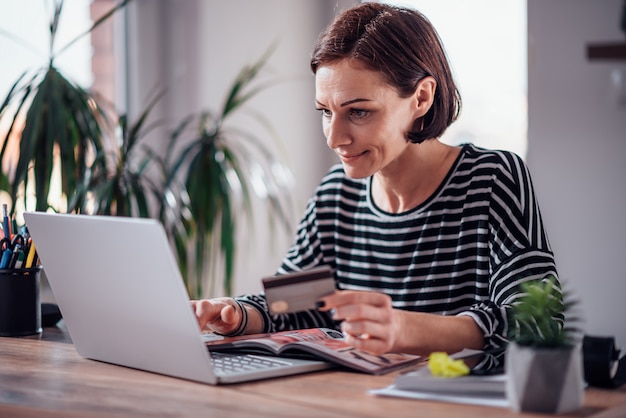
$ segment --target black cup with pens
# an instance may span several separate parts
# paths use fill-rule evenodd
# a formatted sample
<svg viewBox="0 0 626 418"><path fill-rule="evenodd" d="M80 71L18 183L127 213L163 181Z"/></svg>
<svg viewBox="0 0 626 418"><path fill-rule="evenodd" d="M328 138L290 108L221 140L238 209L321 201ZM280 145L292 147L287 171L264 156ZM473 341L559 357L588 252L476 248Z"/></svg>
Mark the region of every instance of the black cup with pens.
<svg viewBox="0 0 626 418"><path fill-rule="evenodd" d="M40 289L40 277L42 268L38 263L36 251L26 227L23 227L21 233L17 233L17 226L14 220L10 222L7 211L7 205L3 203L3 214L2 231L3 237L0 241L0 336L22 336L42 333L41 318Z"/></svg>
<svg viewBox="0 0 626 418"><path fill-rule="evenodd" d="M41 318L40 285L41 266L31 268L15 269L6 269L0 270L0 336L22 336L42 333Z"/></svg>

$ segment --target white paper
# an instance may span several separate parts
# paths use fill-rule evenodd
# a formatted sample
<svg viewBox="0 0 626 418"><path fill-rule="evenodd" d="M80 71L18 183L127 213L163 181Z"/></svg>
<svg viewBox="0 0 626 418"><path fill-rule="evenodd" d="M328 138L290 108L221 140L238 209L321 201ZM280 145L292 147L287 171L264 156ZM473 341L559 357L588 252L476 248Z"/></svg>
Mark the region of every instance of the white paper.
<svg viewBox="0 0 626 418"><path fill-rule="evenodd" d="M397 389L394 384L384 388L368 390L370 394L382 396L400 397L421 400L429 400L454 403L500 407L509 408L511 406L504 395L474 395L470 396L452 395L437 393Z"/></svg>

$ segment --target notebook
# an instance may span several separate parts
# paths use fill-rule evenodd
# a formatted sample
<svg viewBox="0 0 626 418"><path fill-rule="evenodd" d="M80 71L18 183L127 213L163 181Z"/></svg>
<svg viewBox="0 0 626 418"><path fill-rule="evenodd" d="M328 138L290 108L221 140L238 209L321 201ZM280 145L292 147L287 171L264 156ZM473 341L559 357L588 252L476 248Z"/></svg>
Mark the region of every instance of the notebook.
<svg viewBox="0 0 626 418"><path fill-rule="evenodd" d="M163 226L157 220L149 219L29 212L24 215L27 227L35 245L52 292L59 307L76 350L81 357L209 384L233 383L301 373L329 368L332 364L322 361L266 357L272 364L261 370L218 372L213 363L214 353L208 351L194 313L191 308L187 292ZM249 354L237 356L242 360L257 360L261 357Z"/></svg>

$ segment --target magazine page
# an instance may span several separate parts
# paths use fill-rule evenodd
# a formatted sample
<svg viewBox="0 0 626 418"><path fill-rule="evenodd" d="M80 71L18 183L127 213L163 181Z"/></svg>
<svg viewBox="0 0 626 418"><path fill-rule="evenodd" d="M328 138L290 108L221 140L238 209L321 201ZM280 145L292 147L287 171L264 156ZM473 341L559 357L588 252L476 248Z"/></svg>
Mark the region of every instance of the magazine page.
<svg viewBox="0 0 626 418"><path fill-rule="evenodd" d="M346 343L341 332L329 329L314 328L263 334L257 334L226 338L222 340L206 342L209 350L221 350L226 349L231 350L239 348L263 348L274 354L289 357L289 352L304 351L340 365L371 374L383 374L399 368L418 363L422 358L414 355L398 354L392 354L376 355L358 350Z"/></svg>
<svg viewBox="0 0 626 418"><path fill-rule="evenodd" d="M265 349L274 354L280 354L282 350L289 346L306 341L325 340L333 340L342 337L341 333L333 330L323 330L319 328L314 328L310 329L305 329L270 333L254 334L231 337L226 337L216 340L206 342L207 347L211 350L233 349L240 348L252 348Z"/></svg>
<svg viewBox="0 0 626 418"><path fill-rule="evenodd" d="M403 367L418 363L423 358L413 355L389 353L381 355L377 355L356 349L345 342L341 333L337 331L328 329L321 329L319 332L327 334L327 338L312 338L302 342L298 345L303 349L317 353L324 358L354 369L373 374L382 374Z"/></svg>

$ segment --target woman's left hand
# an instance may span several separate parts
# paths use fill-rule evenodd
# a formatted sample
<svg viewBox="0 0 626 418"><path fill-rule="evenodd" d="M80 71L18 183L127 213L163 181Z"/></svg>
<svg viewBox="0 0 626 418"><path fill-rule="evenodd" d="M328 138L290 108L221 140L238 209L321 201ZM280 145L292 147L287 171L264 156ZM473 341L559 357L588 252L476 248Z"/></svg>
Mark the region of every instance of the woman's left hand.
<svg viewBox="0 0 626 418"><path fill-rule="evenodd" d="M395 347L401 326L399 322L400 318L392 307L391 298L383 293L360 291L341 290L319 299L324 302L324 306L319 308L320 311L330 311L333 320L342 321L341 328L344 334L346 342L358 349L364 350L374 354L381 354L392 351Z"/></svg>

